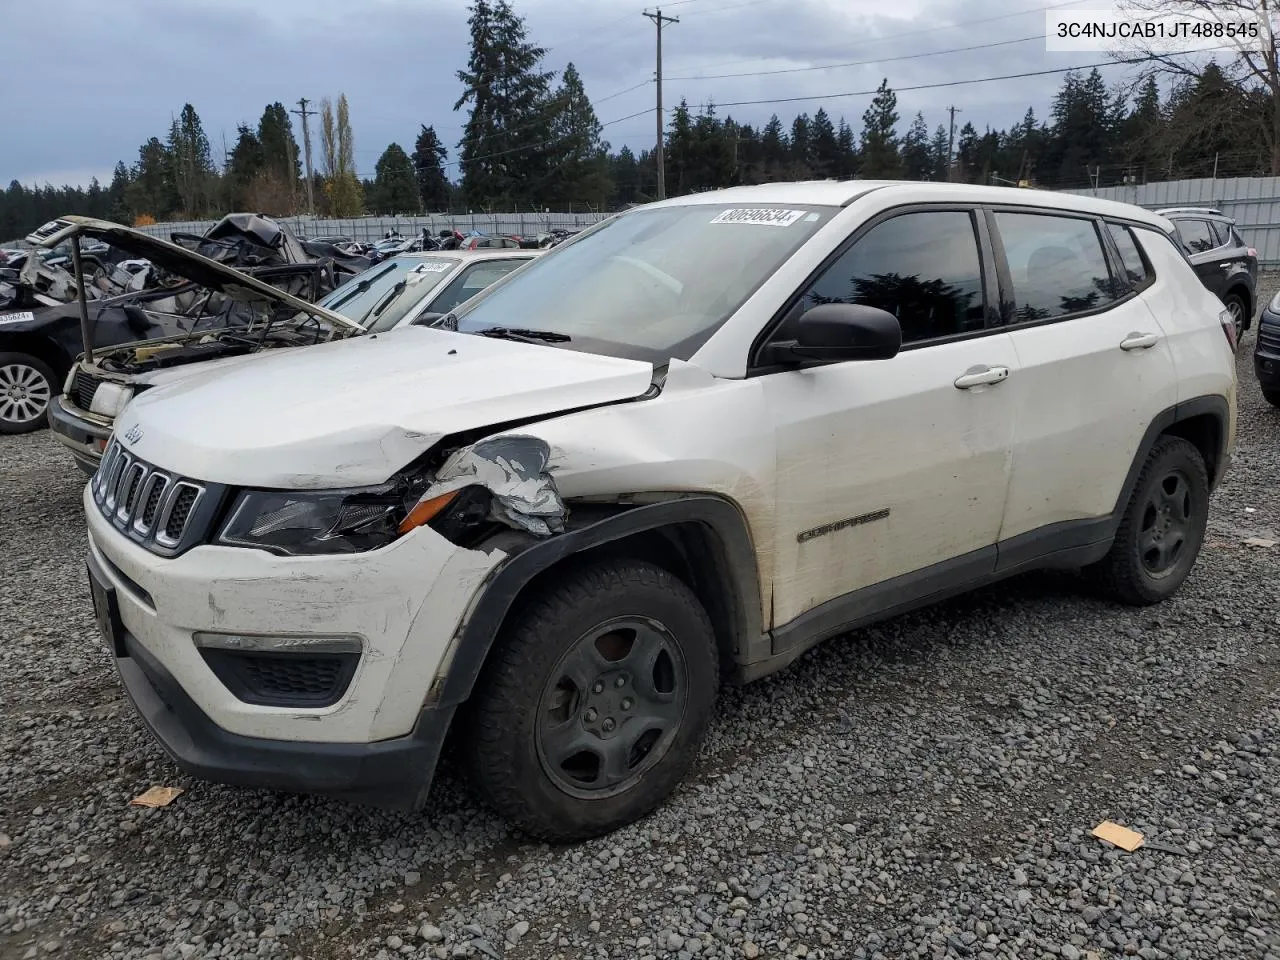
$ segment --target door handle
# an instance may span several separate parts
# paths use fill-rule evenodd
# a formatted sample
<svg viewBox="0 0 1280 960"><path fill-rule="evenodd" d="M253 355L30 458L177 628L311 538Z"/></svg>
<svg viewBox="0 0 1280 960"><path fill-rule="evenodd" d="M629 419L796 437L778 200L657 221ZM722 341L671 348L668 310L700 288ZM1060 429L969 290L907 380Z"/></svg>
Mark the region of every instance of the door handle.
<svg viewBox="0 0 1280 960"><path fill-rule="evenodd" d="M998 384L1009 377L1009 368L1002 366L977 366L971 368L953 382L958 389L970 389L977 386Z"/></svg>
<svg viewBox="0 0 1280 960"><path fill-rule="evenodd" d="M1157 334L1131 332L1120 344L1120 348L1127 351L1150 348L1158 342L1159 338Z"/></svg>

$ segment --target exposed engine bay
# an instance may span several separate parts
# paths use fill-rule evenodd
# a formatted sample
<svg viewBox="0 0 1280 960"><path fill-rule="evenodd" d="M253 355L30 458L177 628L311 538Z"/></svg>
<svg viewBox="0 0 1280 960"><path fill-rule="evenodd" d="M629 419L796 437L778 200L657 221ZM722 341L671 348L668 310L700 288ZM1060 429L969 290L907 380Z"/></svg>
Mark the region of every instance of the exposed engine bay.
<svg viewBox="0 0 1280 960"><path fill-rule="evenodd" d="M308 316L279 321L260 317L248 322L214 325L218 328L202 332L197 329L184 336L170 336L160 340L138 342L99 352L95 355L95 366L105 373L131 375L198 362L244 355L272 348L304 346L319 343L349 335L352 331L333 327L317 318ZM238 307L250 306L241 302Z"/></svg>

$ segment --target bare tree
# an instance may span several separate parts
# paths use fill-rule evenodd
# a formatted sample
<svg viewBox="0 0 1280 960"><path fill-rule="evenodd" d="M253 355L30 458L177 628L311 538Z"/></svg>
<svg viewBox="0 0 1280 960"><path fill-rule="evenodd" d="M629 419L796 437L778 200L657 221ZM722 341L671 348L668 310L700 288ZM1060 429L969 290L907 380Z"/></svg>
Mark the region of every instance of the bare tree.
<svg viewBox="0 0 1280 960"><path fill-rule="evenodd" d="M1247 100L1266 99L1266 106L1260 131L1253 127L1240 130L1244 134L1260 135L1266 151L1270 173L1280 176L1280 59L1278 55L1274 20L1280 0L1122 0L1121 8L1127 13L1141 17L1176 15L1180 18L1210 24L1237 24L1245 20L1258 24L1258 36L1224 36L1219 47L1211 51L1214 56L1222 55L1225 62L1219 64L1226 83L1238 86ZM1145 41L1134 40L1125 50L1116 54L1117 59L1141 59L1145 61L1144 74L1172 77L1183 85L1204 81L1208 63L1203 52L1168 53ZM1194 137L1196 130L1183 129L1176 132L1183 137Z"/></svg>

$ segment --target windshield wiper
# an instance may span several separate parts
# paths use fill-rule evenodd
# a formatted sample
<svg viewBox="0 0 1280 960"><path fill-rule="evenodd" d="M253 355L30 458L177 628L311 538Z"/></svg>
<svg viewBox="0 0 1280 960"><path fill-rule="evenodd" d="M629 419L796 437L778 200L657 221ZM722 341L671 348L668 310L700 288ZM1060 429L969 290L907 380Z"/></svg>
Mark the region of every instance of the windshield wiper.
<svg viewBox="0 0 1280 960"><path fill-rule="evenodd" d="M364 326L371 320L376 320L403 292L407 288L407 283L404 279L395 284L381 300L359 321Z"/></svg>
<svg viewBox="0 0 1280 960"><path fill-rule="evenodd" d="M478 335L530 343L546 342L551 343L559 343L570 342L572 338L568 335L559 332L522 328L515 328L499 326L473 331Z"/></svg>
<svg viewBox="0 0 1280 960"><path fill-rule="evenodd" d="M334 311L354 298L368 290L374 281L378 280L395 269L395 264L387 264L386 267L373 276L366 278L355 283L350 291L327 307Z"/></svg>

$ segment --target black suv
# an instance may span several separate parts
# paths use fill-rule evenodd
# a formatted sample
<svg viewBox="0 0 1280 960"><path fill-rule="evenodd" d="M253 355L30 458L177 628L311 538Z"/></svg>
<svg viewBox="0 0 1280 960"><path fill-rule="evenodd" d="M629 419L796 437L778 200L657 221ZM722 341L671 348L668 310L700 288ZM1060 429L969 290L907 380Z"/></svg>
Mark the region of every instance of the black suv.
<svg viewBox="0 0 1280 960"><path fill-rule="evenodd" d="M1280 293L1277 293L1263 309L1260 316L1258 333L1255 346L1254 361L1255 370L1264 398L1273 406L1280 407Z"/></svg>
<svg viewBox="0 0 1280 960"><path fill-rule="evenodd" d="M1236 341L1250 326L1257 302L1256 285L1258 266L1257 252L1242 239L1233 219L1216 209L1193 207L1178 207L1154 211L1174 223L1179 244L1206 288L1220 299L1235 321Z"/></svg>

